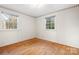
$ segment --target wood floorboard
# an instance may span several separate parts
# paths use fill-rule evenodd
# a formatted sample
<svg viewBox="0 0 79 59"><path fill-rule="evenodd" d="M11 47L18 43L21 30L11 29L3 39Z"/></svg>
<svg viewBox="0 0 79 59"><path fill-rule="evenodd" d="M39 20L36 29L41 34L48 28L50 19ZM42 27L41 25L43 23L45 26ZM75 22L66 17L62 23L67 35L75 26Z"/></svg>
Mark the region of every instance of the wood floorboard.
<svg viewBox="0 0 79 59"><path fill-rule="evenodd" d="M79 55L79 49L77 48L72 47L64 45L59 44L54 42L49 41L36 38L32 38L34 39L27 40L17 43L6 46L2 47L0 47L0 55Z"/></svg>

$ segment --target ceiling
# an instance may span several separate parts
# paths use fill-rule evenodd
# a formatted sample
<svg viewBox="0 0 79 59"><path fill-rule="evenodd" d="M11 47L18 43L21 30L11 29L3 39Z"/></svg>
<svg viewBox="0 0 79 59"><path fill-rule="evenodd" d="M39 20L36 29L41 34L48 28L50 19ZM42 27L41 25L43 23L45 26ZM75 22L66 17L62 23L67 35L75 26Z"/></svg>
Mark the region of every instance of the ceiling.
<svg viewBox="0 0 79 59"><path fill-rule="evenodd" d="M36 4L38 5L28 4L1 4L0 6L5 8L19 12L23 14L28 15L33 17L37 17L45 15L56 11L62 9L67 8L75 5L73 4L46 4L42 5Z"/></svg>

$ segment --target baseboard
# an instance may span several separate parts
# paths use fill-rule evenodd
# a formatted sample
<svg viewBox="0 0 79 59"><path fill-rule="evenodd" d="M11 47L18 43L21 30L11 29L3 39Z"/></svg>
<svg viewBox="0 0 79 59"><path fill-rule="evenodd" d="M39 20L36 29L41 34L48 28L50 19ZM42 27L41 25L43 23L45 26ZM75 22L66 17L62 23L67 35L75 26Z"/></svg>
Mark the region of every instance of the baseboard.
<svg viewBox="0 0 79 59"><path fill-rule="evenodd" d="M79 49L79 47L77 47L71 44L62 43L54 40L45 39L43 38L38 38L37 36L37 39L40 39L50 41L61 45L68 46L74 48Z"/></svg>
<svg viewBox="0 0 79 59"><path fill-rule="evenodd" d="M4 46L12 45L17 43L22 42L26 40L35 39L37 37L32 37L34 38L23 39L15 42L7 43L6 43L2 45L0 45L0 47L6 47Z"/></svg>
<svg viewBox="0 0 79 59"><path fill-rule="evenodd" d="M63 45L68 46L70 47L79 49L79 48L72 45L59 42L47 39L35 37L27 39L26 39L15 42L14 42L7 44L1 45L0 47L4 47L10 45L11 45L22 42L26 40L36 39L40 39L45 40L52 42Z"/></svg>

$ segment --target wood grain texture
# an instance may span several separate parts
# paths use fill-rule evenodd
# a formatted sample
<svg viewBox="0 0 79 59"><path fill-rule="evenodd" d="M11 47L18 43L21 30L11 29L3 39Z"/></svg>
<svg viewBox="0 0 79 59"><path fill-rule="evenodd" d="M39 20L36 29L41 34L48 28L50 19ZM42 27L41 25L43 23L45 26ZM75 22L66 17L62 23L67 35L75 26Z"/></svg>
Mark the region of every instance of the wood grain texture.
<svg viewBox="0 0 79 59"><path fill-rule="evenodd" d="M2 47L0 47L0 54L3 55L79 55L79 49L77 48L72 47L63 45L53 42L40 39L36 38L32 38L34 39L27 40L17 43L6 46Z"/></svg>

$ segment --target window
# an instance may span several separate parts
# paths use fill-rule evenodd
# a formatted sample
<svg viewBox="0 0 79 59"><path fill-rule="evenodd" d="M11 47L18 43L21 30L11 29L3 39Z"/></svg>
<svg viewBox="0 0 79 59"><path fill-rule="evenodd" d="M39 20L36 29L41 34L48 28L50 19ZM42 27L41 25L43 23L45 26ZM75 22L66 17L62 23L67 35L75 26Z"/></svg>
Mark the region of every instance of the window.
<svg viewBox="0 0 79 59"><path fill-rule="evenodd" d="M55 29L55 16L50 16L52 17L46 17L46 29Z"/></svg>
<svg viewBox="0 0 79 59"><path fill-rule="evenodd" d="M9 14L2 12L0 14L0 29L17 29L17 16Z"/></svg>

